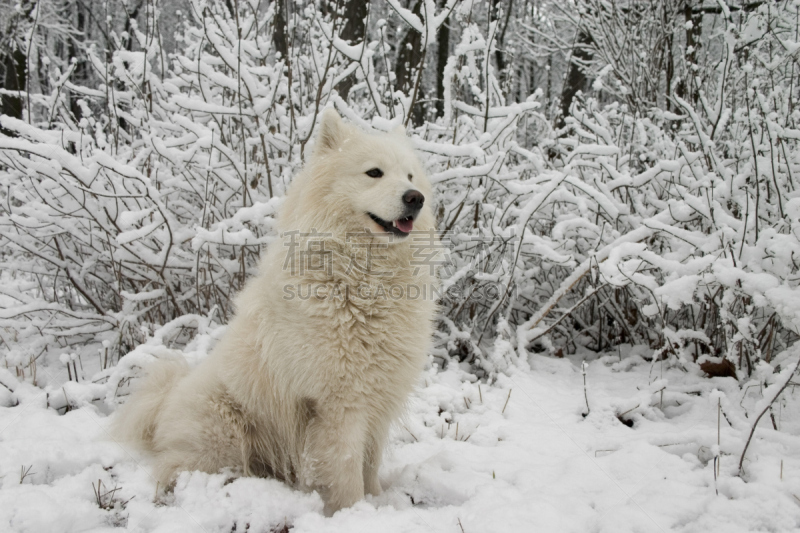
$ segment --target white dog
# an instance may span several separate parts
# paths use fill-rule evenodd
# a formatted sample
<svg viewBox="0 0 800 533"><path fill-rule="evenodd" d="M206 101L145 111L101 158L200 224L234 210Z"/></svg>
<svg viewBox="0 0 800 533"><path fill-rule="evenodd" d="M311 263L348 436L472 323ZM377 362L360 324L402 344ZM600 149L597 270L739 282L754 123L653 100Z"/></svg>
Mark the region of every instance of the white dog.
<svg viewBox="0 0 800 533"><path fill-rule="evenodd" d="M425 362L436 307L434 263L420 259L437 255L431 186L403 131L371 136L343 122L333 109L325 110L312 157L289 191L278 220L283 239L274 241L261 261L258 276L248 282L236 300L236 313L226 332L209 357L191 372L184 362L159 362L116 418L116 436L155 454L157 479L166 486L180 470L218 471L224 467L238 468L246 475L274 476L302 489L320 491L328 515L382 489L377 476L390 425L400 414Z"/></svg>

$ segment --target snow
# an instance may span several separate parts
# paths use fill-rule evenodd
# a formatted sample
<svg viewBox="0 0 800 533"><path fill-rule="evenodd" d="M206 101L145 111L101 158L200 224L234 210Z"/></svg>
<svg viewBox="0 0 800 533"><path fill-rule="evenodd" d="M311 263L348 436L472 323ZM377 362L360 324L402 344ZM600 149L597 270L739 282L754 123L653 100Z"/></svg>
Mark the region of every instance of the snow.
<svg viewBox="0 0 800 533"><path fill-rule="evenodd" d="M734 379L702 377L698 369L687 372L643 360L649 349L628 347L624 353L596 357L586 365L588 416L578 355L568 359L530 355L529 368L512 368L491 384L480 382L454 362L442 371L432 361L409 404L408 413L395 429L380 475L384 491L326 519L320 496L297 491L276 480L190 472L181 473L173 491L157 496L147 457L114 442L106 431L113 417L114 403L81 398L79 407L62 414L47 407L47 393L24 382L15 382L19 405L0 409L0 531L66 531L280 531L285 525L295 532L410 531L493 531L624 532L661 531L704 532L788 531L800 527L798 418L786 415L796 409L797 398L790 392L775 416L782 432L773 431L764 417L745 460L745 476L738 477L737 464L756 405L763 398L757 388L741 391ZM719 422L720 475L715 483L714 462ZM100 509L94 489L101 481L106 509ZM141 359L142 347L131 355ZM718 419L718 399L724 416Z"/></svg>
<svg viewBox="0 0 800 533"><path fill-rule="evenodd" d="M652 69L654 54L636 40L592 40L596 51L584 68L595 89L575 100L562 128L546 93L560 94L568 63L544 48L574 49L576 20L595 35L606 23L575 3L543 3L530 20L518 3L423 0L416 13L397 0L373 4L366 38L348 44L336 23L312 2L291 9L292 54L276 61L269 34L275 10L244 2L237 14L197 2L178 25L125 23L124 46L98 42L71 59L91 62L90 75L67 67L52 50L65 44L52 33L27 60L44 76L26 90L25 120L2 116L0 139L0 400L0 533L7 531L446 531L787 531L800 529L800 428L794 378L800 322L800 200L794 68L799 1L736 11L719 1L720 15L686 21L685 29L695 28L698 48L675 43L677 57L697 57L674 66L675 94L645 94L663 83ZM194 367L221 336L236 292L255 268L259 247L273 241L283 193L313 147L314 126L329 105L365 131L403 129L422 157L440 203L437 216L451 243L433 356L403 422L397 424L381 474L385 492L326 519L318 495L301 493L275 480L186 472L172 491L161 495L149 474L149 459L112 441L106 430L143 368L158 358L184 357ZM411 95L395 73L406 32L421 32L417 52L430 53ZM738 379L705 377L698 363L724 361L737 369ZM451 53L442 72L431 54L446 22ZM158 26L180 35L171 54L149 32ZM21 43L60 26L43 14ZM441 117L433 118L433 81L444 88ZM548 83L548 92L521 84L514 71ZM421 127L409 118L413 101L430 112ZM489 57L508 57L513 68L503 74ZM354 80L348 95L338 93L343 79ZM485 299L498 286L507 297ZM158 19L149 6L139 17Z"/></svg>

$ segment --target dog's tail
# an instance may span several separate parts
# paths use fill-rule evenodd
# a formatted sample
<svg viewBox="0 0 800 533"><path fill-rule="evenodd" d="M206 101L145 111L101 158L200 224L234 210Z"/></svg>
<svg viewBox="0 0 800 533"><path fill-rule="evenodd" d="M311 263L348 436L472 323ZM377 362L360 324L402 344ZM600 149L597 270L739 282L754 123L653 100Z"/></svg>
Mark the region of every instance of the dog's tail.
<svg viewBox="0 0 800 533"><path fill-rule="evenodd" d="M154 436L158 420L158 415L162 408L167 396L176 383L188 373L189 369L188 365L183 359L177 360L159 361L150 366L143 384L118 411L112 426L112 434L114 438L150 452L154 451Z"/></svg>

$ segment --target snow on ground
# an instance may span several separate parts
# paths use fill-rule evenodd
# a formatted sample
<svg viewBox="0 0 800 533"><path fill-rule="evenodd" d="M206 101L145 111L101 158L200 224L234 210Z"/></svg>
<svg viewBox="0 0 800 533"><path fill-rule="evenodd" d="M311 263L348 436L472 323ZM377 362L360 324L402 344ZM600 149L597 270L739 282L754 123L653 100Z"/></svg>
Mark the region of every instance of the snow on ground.
<svg viewBox="0 0 800 533"><path fill-rule="evenodd" d="M0 531L38 532L109 531L116 528L147 532L371 532L432 531L473 533L526 531L559 532L736 532L800 530L800 446L796 413L798 401L790 390L774 411L778 432L765 416L746 457L746 482L735 473L750 421L744 416L761 397L757 386L742 391L732 378L704 378L698 373L659 367L634 354L621 358L616 354L593 359L586 368L588 415L579 358L565 359L531 356L531 369L517 369L488 386L453 364L445 370L429 369L410 404L408 416L396 429L381 474L384 492L326 519L319 496L298 492L275 480L192 473L181 474L173 493L156 497L156 486L148 472L147 458L120 447L105 433L114 410L87 395L83 406L62 414L47 406L48 394L0 369L0 383L13 383L16 406L0 408ZM719 421L720 477L715 483L714 463ZM54 375L46 387L55 399L59 376Z"/></svg>

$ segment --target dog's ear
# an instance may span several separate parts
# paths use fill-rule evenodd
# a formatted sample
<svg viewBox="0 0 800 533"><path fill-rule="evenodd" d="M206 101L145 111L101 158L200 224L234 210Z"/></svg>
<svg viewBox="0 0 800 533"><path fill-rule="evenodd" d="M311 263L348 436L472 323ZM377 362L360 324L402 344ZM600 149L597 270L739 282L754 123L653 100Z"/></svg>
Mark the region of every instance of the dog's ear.
<svg viewBox="0 0 800 533"><path fill-rule="evenodd" d="M319 132L317 136L315 152L320 153L336 149L340 146L344 139L344 125L338 113L332 108L326 108L322 115Z"/></svg>
<svg viewBox="0 0 800 533"><path fill-rule="evenodd" d="M403 137L407 137L407 132L405 127L403 123L399 123L396 127L392 129L392 133Z"/></svg>

